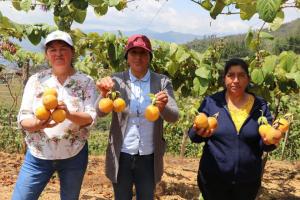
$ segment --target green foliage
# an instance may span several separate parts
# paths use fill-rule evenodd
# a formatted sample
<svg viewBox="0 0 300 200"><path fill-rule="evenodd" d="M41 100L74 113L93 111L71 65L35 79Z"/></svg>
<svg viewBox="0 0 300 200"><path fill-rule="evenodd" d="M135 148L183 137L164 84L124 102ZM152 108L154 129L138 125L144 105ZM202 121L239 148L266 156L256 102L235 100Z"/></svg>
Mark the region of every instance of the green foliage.
<svg viewBox="0 0 300 200"><path fill-rule="evenodd" d="M89 6L93 8L95 13L100 16L105 15L107 12L109 7L115 7L118 11L125 9L127 5L127 0L83 0L61 1L39 0L35 1L27 0L17 0L15 1L11 1L13 6L16 10L21 11L29 12L30 10L34 10L38 7L42 7L43 10L48 11L52 11L54 16L54 20L59 29L66 31L70 31L72 25L75 20L78 23L82 23L85 21L87 10ZM39 40L36 40L37 36L30 36L35 38L34 43ZM35 34L38 35L40 34Z"/></svg>
<svg viewBox="0 0 300 200"><path fill-rule="evenodd" d="M183 135L187 133L188 129L192 126L192 122L195 116L198 107L200 102L200 99L192 98L182 98L182 95L179 93L177 93L176 96L177 103L179 108L180 117L179 121L174 124L168 123L165 124L164 137L167 143L167 152L173 155L179 155L180 153ZM188 137L187 139L187 143L185 153L184 155L190 157L199 157L202 153L202 145L197 144L193 143L192 144Z"/></svg>
<svg viewBox="0 0 300 200"><path fill-rule="evenodd" d="M108 132L106 131L104 132L97 129L90 131L90 136L88 140L89 148L89 153L93 155L101 155L105 154L108 141Z"/></svg>
<svg viewBox="0 0 300 200"><path fill-rule="evenodd" d="M269 1L263 0L257 0L257 6L256 8L260 18L266 22L272 23L271 22L275 19L277 12L278 12L282 2L282 0L267 0Z"/></svg>
<svg viewBox="0 0 300 200"><path fill-rule="evenodd" d="M9 152L9 153L16 152L20 152L22 149L23 140L23 136L20 130L17 129L16 121L17 117L17 111L15 110L11 110L4 106L1 106L0 109L0 151Z"/></svg>

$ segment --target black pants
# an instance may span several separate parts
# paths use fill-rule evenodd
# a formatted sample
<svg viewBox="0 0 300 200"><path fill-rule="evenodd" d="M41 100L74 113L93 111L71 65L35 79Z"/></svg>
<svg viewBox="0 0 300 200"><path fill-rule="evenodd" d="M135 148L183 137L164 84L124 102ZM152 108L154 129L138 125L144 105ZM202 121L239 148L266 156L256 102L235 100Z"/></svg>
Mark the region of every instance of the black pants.
<svg viewBox="0 0 300 200"><path fill-rule="evenodd" d="M136 191L136 200L154 200L154 189L155 185L154 180L154 154L148 155L132 155L125 153L121 153L119 163L119 169L118 173L117 182L113 184L114 194L116 200L131 200L133 195L133 184L135 185Z"/></svg>
<svg viewBox="0 0 300 200"><path fill-rule="evenodd" d="M199 174L198 175L198 185L204 199L205 200L253 200L255 199L262 181L250 182L252 183L226 183L219 180L205 180L204 177Z"/></svg>

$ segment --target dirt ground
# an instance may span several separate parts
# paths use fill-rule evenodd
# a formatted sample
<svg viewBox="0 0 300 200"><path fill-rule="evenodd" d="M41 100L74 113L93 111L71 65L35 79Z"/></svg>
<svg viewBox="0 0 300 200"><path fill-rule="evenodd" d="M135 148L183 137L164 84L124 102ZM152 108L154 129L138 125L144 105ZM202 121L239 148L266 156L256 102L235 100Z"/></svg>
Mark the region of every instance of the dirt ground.
<svg viewBox="0 0 300 200"><path fill-rule="evenodd" d="M165 163L165 171L162 182L157 186L156 193L156 200L182 200L186 199L190 200L199 199L199 192L196 183L196 176L198 165L198 159L181 159L178 157L166 156ZM284 161L268 161L263 179L262 190L259 200L300 200L300 161L292 163ZM104 174L104 156L90 156L88 169L87 170L81 192L80 199L85 200L108 200L113 199L112 188L110 183ZM9 154L0 152L0 200L9 200L18 174L18 172L23 160L23 155L17 154ZM59 199L59 182L58 178L54 176L48 184L40 198L42 200L54 200Z"/></svg>

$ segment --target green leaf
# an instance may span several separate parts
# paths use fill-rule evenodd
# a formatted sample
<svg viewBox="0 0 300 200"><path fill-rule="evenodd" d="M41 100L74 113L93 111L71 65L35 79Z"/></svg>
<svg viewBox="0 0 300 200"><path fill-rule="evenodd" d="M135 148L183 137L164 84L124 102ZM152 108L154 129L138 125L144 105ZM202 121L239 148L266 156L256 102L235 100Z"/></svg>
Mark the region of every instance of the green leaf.
<svg viewBox="0 0 300 200"><path fill-rule="evenodd" d="M119 11L120 11L127 7L127 0L120 0L119 4L114 7Z"/></svg>
<svg viewBox="0 0 300 200"><path fill-rule="evenodd" d="M207 66L206 68L204 63L204 65L196 70L195 73L197 76L202 78L209 79L210 75L210 70L208 70Z"/></svg>
<svg viewBox="0 0 300 200"><path fill-rule="evenodd" d="M255 1L253 2L245 3L241 3L236 6L240 8L240 18L243 20L250 20L252 17L256 12L256 6Z"/></svg>
<svg viewBox="0 0 300 200"><path fill-rule="evenodd" d="M277 56L273 55L269 56L267 56L264 61L262 65L263 72L266 74L270 74L273 73L274 70L276 65L277 60Z"/></svg>
<svg viewBox="0 0 300 200"><path fill-rule="evenodd" d="M100 5L105 1L103 0L88 0L89 3L94 6Z"/></svg>
<svg viewBox="0 0 300 200"><path fill-rule="evenodd" d="M278 11L274 20L270 25L270 29L273 31L275 31L279 28L280 28L284 21L284 13L281 9L279 12Z"/></svg>
<svg viewBox="0 0 300 200"><path fill-rule="evenodd" d="M104 3L101 4L101 5L94 8L94 11L96 15L101 16L105 15L107 13L108 9L108 4Z"/></svg>
<svg viewBox="0 0 300 200"><path fill-rule="evenodd" d="M260 36L259 34L260 38L272 40L274 39L274 36L266 32L260 32Z"/></svg>
<svg viewBox="0 0 300 200"><path fill-rule="evenodd" d="M11 2L13 3L12 4L15 9L19 11L23 10L22 9L20 3L20 1L15 0Z"/></svg>
<svg viewBox="0 0 300 200"><path fill-rule="evenodd" d="M31 2L33 1L29 0L22 0L20 4L20 6L22 9L23 10L27 12L29 11L31 7Z"/></svg>
<svg viewBox="0 0 300 200"><path fill-rule="evenodd" d="M109 6L112 7L117 6L119 4L120 0L109 0Z"/></svg>
<svg viewBox="0 0 300 200"><path fill-rule="evenodd" d="M40 43L41 39L41 33L37 31L32 31L32 33L27 36L29 40L32 44L37 45Z"/></svg>
<svg viewBox="0 0 300 200"><path fill-rule="evenodd" d="M82 10L83 10L87 9L88 5L88 1L86 0L73 0L71 1L75 8Z"/></svg>
<svg viewBox="0 0 300 200"><path fill-rule="evenodd" d="M262 84L264 80L264 76L262 70L256 68L256 69L253 70L251 74L251 78L254 83L260 85Z"/></svg>
<svg viewBox="0 0 300 200"><path fill-rule="evenodd" d="M208 10L212 10L210 9L214 6L213 5L210 1L211 0L205 0L203 1L202 1L200 5L205 9Z"/></svg>
<svg viewBox="0 0 300 200"><path fill-rule="evenodd" d="M266 22L270 23L274 20L282 2L281 0L257 0L257 4L256 9L259 15L259 18L265 21Z"/></svg>
<svg viewBox="0 0 300 200"><path fill-rule="evenodd" d="M77 9L76 13L75 11L74 19L76 22L82 24L85 20L87 14L87 10L81 10Z"/></svg>
<svg viewBox="0 0 300 200"><path fill-rule="evenodd" d="M179 65L174 62L171 60L167 62L166 66L169 74L173 77L176 73L178 69Z"/></svg>
<svg viewBox="0 0 300 200"><path fill-rule="evenodd" d="M284 71L289 72L290 72L293 67L293 66L296 62L297 58L297 56L294 52L290 51L286 51L282 52L279 56L279 67L283 69Z"/></svg>
<svg viewBox="0 0 300 200"><path fill-rule="evenodd" d="M300 71L296 72L298 73L287 73L286 76L288 79L294 79L298 86L299 88L300 86Z"/></svg>
<svg viewBox="0 0 300 200"><path fill-rule="evenodd" d="M178 63L181 63L188 59L190 56L190 54L186 52L183 48L178 48L177 52L176 53L176 59Z"/></svg>
<svg viewBox="0 0 300 200"><path fill-rule="evenodd" d="M210 12L210 16L214 19L216 19L217 15L219 15L222 11L225 6L226 6L223 0L216 0L216 1L215 5L211 8Z"/></svg>
<svg viewBox="0 0 300 200"><path fill-rule="evenodd" d="M195 77L193 81L193 90L201 95L205 94L205 93L207 90L209 85L209 81L206 79L201 78L199 77Z"/></svg>
<svg viewBox="0 0 300 200"><path fill-rule="evenodd" d="M169 54L171 58L174 54L175 54L178 49L178 45L175 43L171 43L170 47L170 51Z"/></svg>
<svg viewBox="0 0 300 200"><path fill-rule="evenodd" d="M254 35L252 31L253 30L249 30L245 38L245 43L247 47L249 47L253 39Z"/></svg>

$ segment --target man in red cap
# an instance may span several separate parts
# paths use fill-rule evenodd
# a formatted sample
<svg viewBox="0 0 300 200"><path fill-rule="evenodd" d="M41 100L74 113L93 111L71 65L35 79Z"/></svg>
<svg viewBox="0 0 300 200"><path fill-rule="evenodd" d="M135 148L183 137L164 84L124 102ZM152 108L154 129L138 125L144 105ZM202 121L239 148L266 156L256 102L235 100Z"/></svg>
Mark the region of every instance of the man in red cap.
<svg viewBox="0 0 300 200"><path fill-rule="evenodd" d="M155 186L161 179L163 172L163 156L165 152L166 145L163 136L163 121L173 122L177 121L179 117L177 105L174 98L173 89L170 79L164 75L155 73L150 70L150 64L153 57L151 43L149 39L143 35L134 35L128 38L127 44L125 50L125 58L129 66L129 70L114 74L110 77L105 77L96 83L100 93L96 106L98 116L102 117L107 114L98 109L98 103L112 88L120 92L121 96L125 101L127 106L122 113L113 112L108 145L106 153L106 175L113 183L114 194L116 200L131 200L133 195L133 185L135 185L137 200L150 200L154 199L154 194ZM147 120L144 116L146 107L152 103L148 93L153 93L156 97L156 101L155 105L158 107L160 114L159 118L153 122Z"/></svg>

